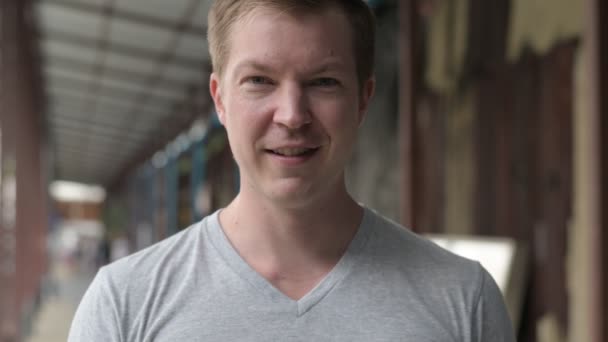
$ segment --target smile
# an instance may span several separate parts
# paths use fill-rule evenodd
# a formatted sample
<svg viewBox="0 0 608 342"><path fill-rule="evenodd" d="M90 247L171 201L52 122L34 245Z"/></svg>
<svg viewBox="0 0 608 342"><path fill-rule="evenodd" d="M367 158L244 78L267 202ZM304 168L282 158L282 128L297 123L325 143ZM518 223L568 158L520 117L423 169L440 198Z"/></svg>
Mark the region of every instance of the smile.
<svg viewBox="0 0 608 342"><path fill-rule="evenodd" d="M295 147L293 148L280 148L267 150L267 152L277 155L287 157L298 157L307 156L311 155L319 149L320 148L309 148L299 147Z"/></svg>

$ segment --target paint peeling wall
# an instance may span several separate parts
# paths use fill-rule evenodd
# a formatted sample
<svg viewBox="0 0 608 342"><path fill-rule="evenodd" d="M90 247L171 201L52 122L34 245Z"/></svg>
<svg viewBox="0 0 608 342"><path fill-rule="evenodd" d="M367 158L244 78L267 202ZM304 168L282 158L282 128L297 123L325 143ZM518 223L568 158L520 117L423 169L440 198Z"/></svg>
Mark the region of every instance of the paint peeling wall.
<svg viewBox="0 0 608 342"><path fill-rule="evenodd" d="M555 45L566 40L581 36L583 20L583 3L579 0L512 0L512 10L508 46L508 57L510 61L515 61L520 58L524 49L528 48L540 55L544 55Z"/></svg>
<svg viewBox="0 0 608 342"><path fill-rule="evenodd" d="M589 219L594 216L592 189L595 185L588 181L596 168L593 164L592 137L593 123L589 117L589 79L586 66L586 46L583 39L584 12L583 3L578 0L512 0L510 12L505 61L512 63L518 62L526 51L542 56L547 54L556 45L579 37L580 46L575 73L574 146L574 191L573 208L574 216L569 229L568 244L568 264L569 318L568 337L564 335L552 317L546 316L538 322L537 341L591 341L589 322L592 302L590 297L591 259L589 248L591 236ZM473 131L477 99L466 89L461 89L466 70L467 28L470 0L447 0L438 2L432 17L428 19L427 66L424 78L426 86L444 98L445 132L445 151L446 155L445 182L444 230L451 233L466 233L471 231L473 212L473 200L472 191L474 172L473 148L474 140Z"/></svg>

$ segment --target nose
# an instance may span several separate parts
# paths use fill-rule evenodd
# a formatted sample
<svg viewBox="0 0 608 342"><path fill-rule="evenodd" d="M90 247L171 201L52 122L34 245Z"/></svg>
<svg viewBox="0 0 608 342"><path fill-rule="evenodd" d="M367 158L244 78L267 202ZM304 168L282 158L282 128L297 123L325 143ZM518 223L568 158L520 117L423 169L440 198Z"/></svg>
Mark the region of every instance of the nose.
<svg viewBox="0 0 608 342"><path fill-rule="evenodd" d="M301 86L296 84L286 84L279 93L278 104L273 118L274 122L289 129L299 129L311 123L312 119L307 103L305 94Z"/></svg>

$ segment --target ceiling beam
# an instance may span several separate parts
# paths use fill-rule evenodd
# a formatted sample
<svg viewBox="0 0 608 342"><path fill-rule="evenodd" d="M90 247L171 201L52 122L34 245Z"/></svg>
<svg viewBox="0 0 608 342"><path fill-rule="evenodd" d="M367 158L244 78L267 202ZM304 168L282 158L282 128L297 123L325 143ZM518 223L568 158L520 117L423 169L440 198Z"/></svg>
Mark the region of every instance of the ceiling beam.
<svg viewBox="0 0 608 342"><path fill-rule="evenodd" d="M84 147L80 144L72 143L68 141L55 141L54 145L57 153L61 152L78 153L89 155L98 155L110 158L114 160L123 158L128 155L129 149L123 149L119 151L115 151L109 150L101 146L108 146L106 145L93 145L87 148Z"/></svg>
<svg viewBox="0 0 608 342"><path fill-rule="evenodd" d="M63 91L52 90L46 94L50 95L49 100L49 105L60 107L69 107L82 113L85 99L75 94ZM95 112L102 116L117 117L122 118L133 108L129 105L123 105L107 101L102 101L102 103L98 103L96 107L97 107ZM141 115L157 118L161 118L169 114L165 112L157 111L150 111L149 107L146 112L140 112ZM104 111L99 110L100 106Z"/></svg>
<svg viewBox="0 0 608 342"><path fill-rule="evenodd" d="M46 69L53 75L52 69L55 65L61 70L71 71L82 71L88 75L91 75L96 66L94 64L85 62L71 57L53 55L45 60L45 64L51 67L51 69ZM120 68L106 66L104 68L104 75L105 75L118 80L139 85L144 84L149 79L150 75L148 74ZM172 88L188 89L189 83L164 77L162 82L166 85ZM194 70L191 72L203 72L203 70Z"/></svg>
<svg viewBox="0 0 608 342"><path fill-rule="evenodd" d="M140 59L164 62L166 58L165 53L161 53L150 49L144 49L114 42L107 42L105 49L109 52L128 57ZM98 46L98 41L71 33L48 29L39 33L39 39L52 40L75 46L97 50ZM195 71L204 70L204 59L200 60L179 55L172 55L172 63L181 67Z"/></svg>
<svg viewBox="0 0 608 342"><path fill-rule="evenodd" d="M129 155L132 151L136 150L137 144L125 142L123 148L119 150L112 149L107 141L99 139L86 148L82 143L82 136L77 134L63 134L61 138L53 139L53 148L68 148L109 155L115 155L121 158Z"/></svg>
<svg viewBox="0 0 608 342"><path fill-rule="evenodd" d="M66 0L45 0L49 3L73 10L87 13L95 15L102 15L107 17L111 17L142 25L178 32L187 32L200 37L206 40L206 27L194 26L188 23L182 21L175 23L164 19L126 10L114 8L91 2L81 2Z"/></svg>
<svg viewBox="0 0 608 342"><path fill-rule="evenodd" d="M107 167L104 168L103 165L91 163L84 163L84 164L80 162L75 159L69 159L67 160L63 160L59 161L58 165L60 169L65 169L63 170L71 169L76 170L83 173L91 173L98 170L98 169L103 168L107 171ZM108 164L112 164L109 161Z"/></svg>
<svg viewBox="0 0 608 342"><path fill-rule="evenodd" d="M86 161L87 159L86 165L91 165L97 162L106 163L110 163L114 165L120 162L120 158L115 156L111 156L106 154L102 154L90 152L81 151L74 149L63 149L64 153L60 153L58 150L58 156L57 158L58 164L63 165L69 164L71 162L78 162L80 163L83 159L84 156Z"/></svg>
<svg viewBox="0 0 608 342"><path fill-rule="evenodd" d="M81 94L63 89L47 89L47 95L53 97L70 99L74 101L81 101L84 107L86 100L90 100L92 96L85 94ZM132 113L134 105L134 102L125 103L125 101L119 102L110 100L117 98L101 97L98 99L97 108L101 105L106 105L117 108L119 111L123 110L128 113ZM163 117L167 115L167 112L153 111L149 110L158 108L158 105L140 104L135 107L143 107L145 115L152 115L155 117ZM168 107L173 107L175 104L167 103L163 103ZM89 108L84 109L90 111L92 110Z"/></svg>
<svg viewBox="0 0 608 342"><path fill-rule="evenodd" d="M96 96L115 99L116 98L128 97L135 98L146 91L142 88L142 92L138 92L133 90L122 87L104 85L99 82L99 88L97 89ZM86 88L92 82L87 82L70 77L60 76L53 76L51 77L57 81L52 83L52 86L56 86L63 89L79 92ZM154 104L155 103L163 105L181 102L184 98L170 96L163 94L153 93L155 94L150 94L150 98Z"/></svg>
<svg viewBox="0 0 608 342"><path fill-rule="evenodd" d="M51 110L49 115L47 116L52 120L56 119L60 121L70 121L78 123L90 123L88 119L79 114L71 115L73 111L69 109L56 108ZM99 113L98 116L93 123L96 127L101 127L117 131L124 131L124 127L115 124L115 121L99 120ZM151 133L149 128L142 129L138 126L133 129L128 133L134 133L137 135L147 136Z"/></svg>
<svg viewBox="0 0 608 342"><path fill-rule="evenodd" d="M71 106L61 105L53 105L48 108L47 112L49 118L57 117L66 120L71 120L81 122L89 122L86 117L78 113L82 112L80 110ZM121 127L115 124L116 121L111 119L104 119L108 117L108 115L100 114L97 110L95 123L102 126L113 127Z"/></svg>
<svg viewBox="0 0 608 342"><path fill-rule="evenodd" d="M102 133L89 134L73 128L69 128L65 126L61 126L51 123L52 129L53 132L58 135L68 135L77 136L81 138L90 138L92 139L97 138L101 140L105 140L106 142L111 143L123 145L125 143L132 143L137 145L142 144L146 141L145 140L139 139L135 139L130 136L126 136L118 134L100 134Z"/></svg>
<svg viewBox="0 0 608 342"><path fill-rule="evenodd" d="M70 119L63 116L59 116L51 115L49 118L53 126L77 129L79 130L93 127L95 129L90 132L94 134L97 133L115 135L127 135L143 140L149 137L147 134L131 130L126 131L124 127L101 125L89 119L85 118Z"/></svg>

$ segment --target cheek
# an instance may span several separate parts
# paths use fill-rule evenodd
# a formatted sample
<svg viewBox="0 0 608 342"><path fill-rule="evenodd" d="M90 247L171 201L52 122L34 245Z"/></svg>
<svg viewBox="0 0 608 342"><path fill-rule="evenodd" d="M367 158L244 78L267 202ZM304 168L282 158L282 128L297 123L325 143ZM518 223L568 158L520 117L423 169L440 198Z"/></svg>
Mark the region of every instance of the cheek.
<svg viewBox="0 0 608 342"><path fill-rule="evenodd" d="M231 103L227 110L227 121L226 128L234 147L244 151L255 147L256 141L263 135L265 128L265 117L263 107L251 101L243 100L236 100Z"/></svg>
<svg viewBox="0 0 608 342"><path fill-rule="evenodd" d="M328 102L318 106L316 112L318 113L317 117L326 130L335 136L345 137L356 133L359 125L358 122L358 114L356 104L348 101L335 101L333 102Z"/></svg>

